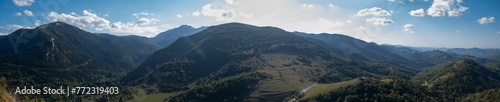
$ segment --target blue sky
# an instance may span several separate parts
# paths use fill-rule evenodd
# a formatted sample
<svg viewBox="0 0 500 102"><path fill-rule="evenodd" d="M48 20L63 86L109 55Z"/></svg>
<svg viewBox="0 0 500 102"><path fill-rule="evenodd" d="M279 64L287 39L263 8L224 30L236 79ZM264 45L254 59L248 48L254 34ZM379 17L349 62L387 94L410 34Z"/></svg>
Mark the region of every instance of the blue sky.
<svg viewBox="0 0 500 102"><path fill-rule="evenodd" d="M197 27L215 25L230 22L239 22L262 26L272 26L279 27L288 31L298 31L312 33L338 33L352 36L367 41L382 44L392 44L425 47L452 47L469 48L473 47L486 48L500 48L500 24L496 22L499 17L500 1L494 0L374 0L150 0L146 1L130 0L52 0L45 1L32 0L1 0L0 5L1 9L0 34L8 34L19 28L31 28L54 21L62 21L79 27L90 32L101 32L119 35L128 35L132 34L151 37L161 32L186 24Z"/></svg>

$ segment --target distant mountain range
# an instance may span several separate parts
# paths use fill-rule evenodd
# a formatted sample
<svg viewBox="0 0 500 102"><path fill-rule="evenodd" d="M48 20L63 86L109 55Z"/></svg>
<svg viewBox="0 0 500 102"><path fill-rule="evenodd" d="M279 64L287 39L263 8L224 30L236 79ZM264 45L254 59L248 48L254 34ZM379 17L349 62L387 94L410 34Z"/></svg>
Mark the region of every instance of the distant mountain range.
<svg viewBox="0 0 500 102"><path fill-rule="evenodd" d="M207 28L207 27L194 28L194 27L187 25L182 25L176 28L171 29L164 32L160 33L154 37L150 39L151 42L160 45L158 46L166 47L179 38L184 36L188 36L194 34L203 30Z"/></svg>
<svg viewBox="0 0 500 102"><path fill-rule="evenodd" d="M493 59L496 60L500 60L500 49L488 48L482 48L484 49L476 48L441 48L423 47L413 47L409 46L393 45L389 45L386 44L381 46L396 48L405 48L410 49L415 51L424 52L430 51L437 50L443 51L449 53L463 55L468 55L483 58Z"/></svg>
<svg viewBox="0 0 500 102"><path fill-rule="evenodd" d="M325 33L321 34L310 34L299 32L294 32L294 34L319 40L326 43L333 48L340 48L343 55L343 56L348 57L352 59L362 60L366 60L385 61L397 63L408 65L410 65L414 67L426 67L430 65L420 63L416 63L405 58L397 54L390 51L382 46L379 45L375 43L369 43L362 40L358 39L348 36L340 34L329 34Z"/></svg>
<svg viewBox="0 0 500 102"><path fill-rule="evenodd" d="M290 32L274 27L261 27L239 23L232 23L196 28L184 25L163 32L152 38L137 36L116 36L111 34L87 32L63 22L54 22L31 29L20 29L8 35L0 37L0 76L8 79L7 90L13 90L14 86L59 86L63 85L76 86L119 86L121 90L119 95L88 95L78 96L38 95L19 95L28 98L24 101L36 100L57 101L127 101L152 95L163 101L318 101L464 101L478 99L482 96L497 96L500 68L499 54L496 49L442 49L424 50L413 47L390 45L380 45L340 34L311 34L299 32Z"/></svg>
<svg viewBox="0 0 500 102"><path fill-rule="evenodd" d="M280 95L282 96L293 93L294 90L301 89L314 82L336 82L363 76L388 76L392 75L397 76L409 77L414 74L414 69L408 67L396 68L400 66L382 62L361 61L347 60L338 53L316 44L308 39L283 30L278 28L270 27L260 27L238 23L229 23L210 27L200 32L190 36L180 38L169 46L156 52L152 55L142 64L138 68L131 72L121 81L124 83L130 83L144 87L153 86L159 86L159 92L165 92L186 91L186 93L175 97L170 100L183 101L199 101L203 100L218 101L223 101L215 97L239 97L233 101L240 101L246 97L250 100L265 100L272 101L280 98L270 94ZM237 85L243 79L252 79L251 83L241 86L218 86L212 82L231 84L233 79ZM210 90L208 89L231 88L236 89L241 89L232 94L221 94L224 93L232 93L227 90ZM211 88L189 89L194 84L203 87L209 84ZM200 91L204 92L205 97L199 96L193 96L190 94L201 94ZM247 87L255 87L260 86L256 89L244 89ZM249 96L240 97L248 93ZM272 88L280 86L282 88Z"/></svg>

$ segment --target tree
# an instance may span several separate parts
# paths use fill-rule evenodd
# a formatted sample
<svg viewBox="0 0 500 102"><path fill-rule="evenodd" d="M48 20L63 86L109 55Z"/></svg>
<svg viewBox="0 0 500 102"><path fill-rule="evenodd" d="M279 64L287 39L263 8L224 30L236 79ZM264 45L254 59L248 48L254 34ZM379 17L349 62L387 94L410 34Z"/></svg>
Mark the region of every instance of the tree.
<svg viewBox="0 0 500 102"><path fill-rule="evenodd" d="M12 100L10 99L9 99L8 95L5 93L4 92L7 87L7 81L5 77L1 77L0 80L0 101L3 102L9 102Z"/></svg>

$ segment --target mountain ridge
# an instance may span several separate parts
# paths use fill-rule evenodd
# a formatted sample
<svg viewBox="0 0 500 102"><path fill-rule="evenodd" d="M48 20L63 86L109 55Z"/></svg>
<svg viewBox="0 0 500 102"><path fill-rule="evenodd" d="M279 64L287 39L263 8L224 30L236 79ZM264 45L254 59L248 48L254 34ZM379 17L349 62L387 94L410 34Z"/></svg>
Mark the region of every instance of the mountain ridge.
<svg viewBox="0 0 500 102"><path fill-rule="evenodd" d="M154 51L156 48L145 39L134 37L120 37L116 36L112 39L82 30L74 26L61 22L54 22L42 25L33 29L20 29L10 34L0 38L0 48L5 49L0 56L0 75L9 79L9 85L14 86L28 86L41 87L67 85L74 86L81 86L104 85L115 86L119 84L114 81L124 76L126 72L132 70L137 64L142 62L141 57L146 57ZM47 101L82 101L83 97L70 96L70 98L63 98L63 96L51 95L19 95L19 97L34 98L41 98ZM147 48L151 48L150 50L142 49L135 49L131 52L128 47L134 46L134 44ZM91 96L104 99L112 97L108 95ZM128 44L116 42L121 40L124 41L130 41Z"/></svg>
<svg viewBox="0 0 500 102"><path fill-rule="evenodd" d="M158 34L154 37L150 38L150 40L151 42L163 47L166 47L172 43L177 39L184 36L188 36L194 34L203 30L207 28L208 27L203 26L198 28L195 28L191 26L187 25L181 25L181 26L162 32Z"/></svg>
<svg viewBox="0 0 500 102"><path fill-rule="evenodd" d="M436 67L420 73L414 77L414 80L417 80L427 86L437 90L441 93L449 95L451 97L457 97L462 95L467 94L473 93L493 88L498 87L500 82L500 78L499 74L477 63L473 59L464 58L464 59L449 63L446 63Z"/></svg>
<svg viewBox="0 0 500 102"><path fill-rule="evenodd" d="M184 100L188 99L201 100L209 97L202 97L192 96L192 94L200 91L207 92L206 95L213 95L209 92L218 92L221 90L208 90L211 89L226 89L223 87L237 87L235 86L223 86L226 84L212 84L212 82L221 83L231 83L235 81L228 81L225 79L233 77L251 75L251 80L259 80L255 87L254 84L244 87L251 87L250 91L246 90L237 97L239 99L259 100L260 97L265 100L272 101L277 101L298 90L306 87L316 82L326 83L342 81L364 76L378 77L387 76L399 76L408 78L416 71L408 67L381 62L352 60L343 57L338 53L319 44L308 38L297 35L275 27L261 27L239 23L229 23L209 27L202 31L192 35L179 38L169 46L162 49L150 56L147 60L120 81L125 84L140 86L150 92L185 92L189 95L182 93L178 96L174 96L176 100ZM207 85L215 85L214 87L206 89ZM245 77L240 80L248 79Z"/></svg>

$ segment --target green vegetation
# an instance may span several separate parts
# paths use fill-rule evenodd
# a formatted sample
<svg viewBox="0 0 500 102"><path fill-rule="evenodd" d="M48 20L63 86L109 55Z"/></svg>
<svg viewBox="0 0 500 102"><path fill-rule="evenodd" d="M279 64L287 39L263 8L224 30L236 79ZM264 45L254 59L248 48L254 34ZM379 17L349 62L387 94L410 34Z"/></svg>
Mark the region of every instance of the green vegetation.
<svg viewBox="0 0 500 102"><path fill-rule="evenodd" d="M392 63L397 63L402 64L413 67L426 67L427 65L425 64L412 61L388 50L382 46L375 44L377 43L370 42L370 43L356 38L340 34L328 34L324 33L318 34L309 34L298 32L294 32L294 34L322 41L320 42L315 42L318 44L325 43L327 47L331 49L341 55L345 55L345 56L355 60L376 61L384 61ZM345 51L346 47L352 48L350 47L354 48L350 50L352 50L356 49L355 53L349 53L349 51Z"/></svg>
<svg viewBox="0 0 500 102"><path fill-rule="evenodd" d="M497 73L490 70L478 64L474 60L468 59L464 59L455 62L441 65L423 72L414 77L415 80L420 83L425 85L450 98L458 97L463 95L477 92L488 89L497 87L499 85L499 81L500 77Z"/></svg>
<svg viewBox="0 0 500 102"><path fill-rule="evenodd" d="M131 102L142 101L152 102L167 101L212 101L216 102L227 101L351 101L484 101L496 100L500 83L500 65L498 61L467 56L462 56L441 51L415 52L402 49L384 47L347 36L338 34L330 35L323 34L315 35L294 34L275 27L260 27L237 23L231 23L197 29L185 26L166 32L154 38L148 38L136 36L117 36L106 34L93 34L61 22L55 22L32 29L21 29L6 36L0 36L0 76L5 76L0 81L0 93L2 101L11 100L9 94L4 92L12 90L16 86L120 86L120 95L73 95L68 97L56 95L18 95L20 101L127 101ZM342 49L340 43L365 45L359 53L351 53L348 57ZM26 38L28 42L13 46L9 38L21 38ZM429 69L421 72L424 68L434 66L442 63L447 63ZM157 44L169 44L161 50ZM405 52L394 54L396 50ZM464 59L449 63L445 62ZM160 38L169 36L174 38ZM5 78L10 79L7 84Z"/></svg>
<svg viewBox="0 0 500 102"><path fill-rule="evenodd" d="M0 101L5 102L13 101L13 100L8 94L6 91L8 83L7 85L7 81L5 77L0 77Z"/></svg>
<svg viewBox="0 0 500 102"><path fill-rule="evenodd" d="M341 102L345 101L354 102L371 102L375 101L382 102L387 102L410 101L444 101L437 98L436 94L429 91L424 87L415 84L409 81L402 80L398 79L392 79L392 81L386 82L381 81L377 79L369 78L361 78L359 83L354 85L341 86L329 92L321 94L313 98L309 98L304 100L298 100L301 101L309 101L332 102Z"/></svg>
<svg viewBox="0 0 500 102"><path fill-rule="evenodd" d="M211 84L206 84L199 87L194 88L187 91L169 99L169 101L174 102L200 101L220 102L225 101L231 101L229 102L238 101L243 101L245 97L244 98L245 94L248 94L248 91L251 90L258 81L262 76L257 73L253 73L244 75L239 75L232 77L227 78L214 82L209 83Z"/></svg>
<svg viewBox="0 0 500 102"><path fill-rule="evenodd" d="M346 86L359 84L362 81L359 79L352 79L354 80L345 81L336 83L324 84L319 84L311 86L311 88L307 90L307 91L303 93L303 97L300 97L302 98L297 100L305 100L310 99L316 97L320 96L319 95L327 93L331 91L342 87L346 87Z"/></svg>
<svg viewBox="0 0 500 102"><path fill-rule="evenodd" d="M143 39L139 37L105 37L87 32L62 22L54 22L32 29L20 29L6 36L0 37L1 46L0 57L0 75L10 79L15 79L9 81L9 86L6 90L12 90L17 87L27 86L42 87L75 86L120 86L118 80L144 60L148 56L159 48L149 43L147 39ZM82 101L85 97L92 99L100 98L105 99L120 99L116 96L105 95L73 96L68 97L61 95L18 95L24 99L29 99L44 98L48 101Z"/></svg>
<svg viewBox="0 0 500 102"><path fill-rule="evenodd" d="M178 27L173 29L168 30L164 32L159 33L159 34L154 37L148 40L151 40L149 41L163 47L167 47L168 46L172 43L179 38L184 36L188 36L194 34L203 30L207 28L206 27L194 28L192 26L186 25L182 25Z"/></svg>
<svg viewBox="0 0 500 102"><path fill-rule="evenodd" d="M341 56L333 49L329 49L314 42L310 39L296 35L274 27L258 27L244 24L234 23L229 23L210 27L205 30L193 35L180 38L167 47L156 52L137 68L128 74L121 82L129 85L143 87L151 92L169 93L174 92L193 90L193 88L200 87L211 84L211 82L217 82L227 78L246 73L260 73L268 78L260 79L255 88L246 90L249 95L246 97L251 100L262 101L281 101L288 95L311 85L315 82L325 83L338 82L366 76L367 77L381 77L388 76L399 77L408 79L415 74L415 69L406 65L377 61L368 61L350 60ZM202 94L209 97L213 93ZM229 93L221 93L217 95L231 94ZM243 99L238 96L238 100Z"/></svg>
<svg viewBox="0 0 500 102"><path fill-rule="evenodd" d="M494 89L486 90L485 91L479 92L473 94L469 94L462 97L460 101L465 102L494 102L500 100L500 89L498 88Z"/></svg>
<svg viewBox="0 0 500 102"><path fill-rule="evenodd" d="M146 94L146 92L142 91L138 93L135 93L139 95L135 96L134 97L134 98L126 102L162 102L166 100L167 98L177 95L177 93L158 93Z"/></svg>

